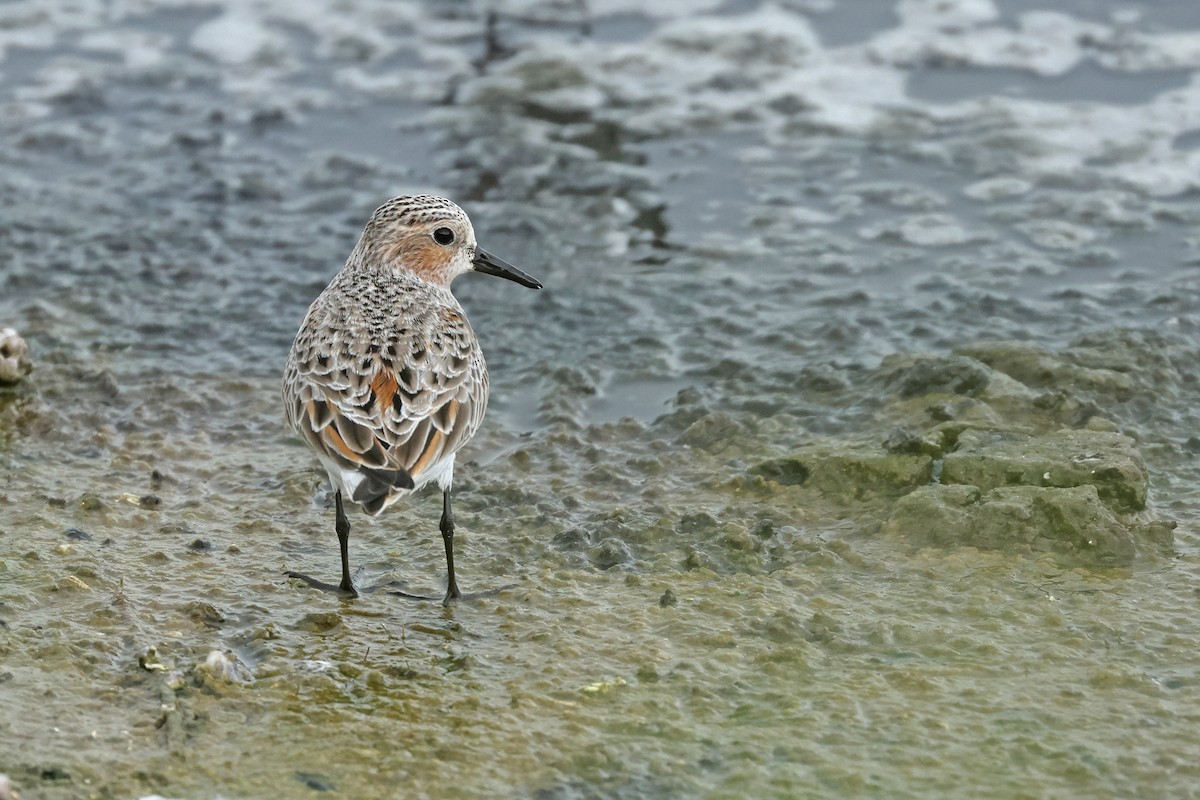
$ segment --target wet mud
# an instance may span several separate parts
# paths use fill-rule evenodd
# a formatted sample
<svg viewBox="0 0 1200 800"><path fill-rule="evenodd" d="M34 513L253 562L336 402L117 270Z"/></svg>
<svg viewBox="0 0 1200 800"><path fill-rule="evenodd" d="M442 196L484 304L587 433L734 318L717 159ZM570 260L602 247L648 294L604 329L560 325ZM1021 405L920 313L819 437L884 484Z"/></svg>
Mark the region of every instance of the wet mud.
<svg viewBox="0 0 1200 800"><path fill-rule="evenodd" d="M1200 473L1197 408L1199 205L1194 197L1200 21L1176 3L1136 11L1074 3L1053 11L979 3L768 3L560 4L518 1L491 7L366 1L332 14L316 3L8 3L0 16L0 279L0 326L19 330L32 365L0 392L0 771L22 797L403 797L1188 796L1194 791L1200 628L1195 619ZM285 578L287 569L334 578L338 566L331 500L317 464L283 426L278 377L303 311L341 264L374 206L408 190L445 193L467 208L486 247L544 280L536 295L466 276L456 285L493 372L490 414L455 471L458 576L465 592L513 587L449 609L376 591L348 601ZM359 583L440 597L444 570L435 492L372 519L353 515L350 545Z"/></svg>

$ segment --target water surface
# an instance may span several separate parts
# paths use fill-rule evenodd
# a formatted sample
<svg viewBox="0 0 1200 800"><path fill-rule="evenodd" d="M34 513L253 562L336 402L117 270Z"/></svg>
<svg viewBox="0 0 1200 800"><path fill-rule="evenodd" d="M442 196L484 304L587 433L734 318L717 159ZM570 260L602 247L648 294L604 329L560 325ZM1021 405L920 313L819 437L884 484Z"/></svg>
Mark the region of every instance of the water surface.
<svg viewBox="0 0 1200 800"><path fill-rule="evenodd" d="M0 407L0 765L26 797L280 797L330 790L349 797L1189 796L1195 793L1198 689L1196 413L1200 15L1190 4L791 3L507 3L359 2L329 13L321 3L124 3L7 2L0 13L0 322L26 334L38 368ZM468 591L516 584L496 597L448 610L377 593L346 602L286 580L285 569L335 576L337 549L321 471L283 426L277 380L302 313L344 260L370 211L392 194L443 192L469 210L484 245L543 280L538 294L467 275L456 287L490 359L493 389L488 421L456 470L461 582ZM752 465L819 436L887 437L884 358L1011 338L1058 350L1083 337L1102 343L1138 389L1098 410L1138 442L1151 474L1151 504L1178 523L1173 551L1107 570L1019 552L916 548L878 533L883 510L749 478ZM356 514L350 548L364 586L400 580L412 591L440 594L444 571L433 493L373 521Z"/></svg>

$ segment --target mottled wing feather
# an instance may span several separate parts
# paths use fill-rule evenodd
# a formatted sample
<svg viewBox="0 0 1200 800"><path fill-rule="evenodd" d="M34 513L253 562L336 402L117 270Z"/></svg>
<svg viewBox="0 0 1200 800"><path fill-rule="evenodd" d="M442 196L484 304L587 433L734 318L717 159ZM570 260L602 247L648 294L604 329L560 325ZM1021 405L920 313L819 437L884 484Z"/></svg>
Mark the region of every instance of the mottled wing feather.
<svg viewBox="0 0 1200 800"><path fill-rule="evenodd" d="M454 454L478 429L487 405L488 376L470 327L459 310L448 307L432 308L416 319L406 318L403 325L384 332L339 327L340 313L322 321L323 310L315 305L298 336L285 382L290 388L289 421L313 447L342 469L359 471L365 476L353 498L372 512L378 510L390 491L423 484L422 475ZM305 338L305 331L315 331L319 334Z"/></svg>
<svg viewBox="0 0 1200 800"><path fill-rule="evenodd" d="M424 472L456 452L478 429L487 404L487 375L470 327L460 312L448 308L441 311L441 323L424 342L417 343L411 358L399 368L383 368L381 384L394 378L398 388L390 402L378 402L385 433L382 438L390 443L390 463L405 468L418 482ZM416 351L423 351L423 358L416 357Z"/></svg>

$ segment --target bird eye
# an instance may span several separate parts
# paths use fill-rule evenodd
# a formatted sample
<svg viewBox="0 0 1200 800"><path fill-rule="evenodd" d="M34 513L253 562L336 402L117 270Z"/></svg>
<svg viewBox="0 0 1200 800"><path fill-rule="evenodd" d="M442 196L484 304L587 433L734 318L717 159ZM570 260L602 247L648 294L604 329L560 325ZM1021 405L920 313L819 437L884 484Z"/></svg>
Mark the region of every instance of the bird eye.
<svg viewBox="0 0 1200 800"><path fill-rule="evenodd" d="M439 244L444 245L448 245L454 241L455 236L453 231L447 227L440 227L433 232L433 239Z"/></svg>

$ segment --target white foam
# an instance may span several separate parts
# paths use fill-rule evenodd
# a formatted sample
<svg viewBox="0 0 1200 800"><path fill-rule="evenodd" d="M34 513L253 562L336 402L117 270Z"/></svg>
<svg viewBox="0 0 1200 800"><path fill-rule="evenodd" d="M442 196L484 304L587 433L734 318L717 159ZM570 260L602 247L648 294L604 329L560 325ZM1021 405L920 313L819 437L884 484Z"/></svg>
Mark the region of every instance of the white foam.
<svg viewBox="0 0 1200 800"><path fill-rule="evenodd" d="M199 26L193 33L190 39L191 48L219 63L232 66L240 66L254 63L265 64L280 63L287 55L287 44L283 37L269 30L261 18L248 9L239 9L235 7L226 11L220 16Z"/></svg>
<svg viewBox="0 0 1200 800"><path fill-rule="evenodd" d="M943 130L1004 129L996 137L1008 170L1030 185L1047 180L1076 180L1082 171L1164 196L1197 189L1200 154L1174 147L1177 136L1200 128L1200 89L1196 81L1128 106L1056 102L992 95L944 105L909 98L905 86L914 66L951 64L977 68L1013 68L1047 76L1065 75L1089 59L1115 70L1200 69L1200 30L1142 30L1139 15L1117 14L1102 22L1083 20L1058 11L1030 11L1003 20L993 0L897 0L897 25L853 46L825 47L806 13L829 2L766 3L745 13L714 12L719 0L670 0L648 6L634 0L611 0L600 14L643 14L656 20L637 42L614 43L586 37L569 9L537 0L503 0L492 7L521 33L501 24L501 40L516 44L517 53L477 67L485 26L483 14L434 17L416 0L364 0L335 6L323 0L214 0L215 17L182 32L191 50L217 65L215 76L228 91L267 96L278 106L299 110L385 97L435 105L452 95L458 104L435 112L453 127L470 125L480 108L498 113L528 105L616 124L628 137L698 135L749 128L774 147L794 147L810 132L903 141L932 156L944 157L955 136L922 138ZM73 30L83 51L119 53L128 70L160 70L171 61L174 37L138 27L138 15L195 6L187 0L30 0L0 6L0 59L15 46L51 51ZM46 101L83 89L101 73L57 56L0 114L9 121L46 114ZM564 157L589 158L561 140L567 128L517 113L504 121L535 147L563 148ZM290 78L315 61L338 89L296 84ZM978 200L1009 190L994 185L974 187ZM555 23L544 27L520 27L531 18Z"/></svg>
<svg viewBox="0 0 1200 800"><path fill-rule="evenodd" d="M963 194L975 200L992 201L1017 197L1026 194L1033 188L1033 184L1029 181L1016 176L998 176L973 183L963 189Z"/></svg>
<svg viewBox="0 0 1200 800"><path fill-rule="evenodd" d="M914 29L945 30L961 29L995 21L1000 16L992 0L899 0L896 6L896 13L900 18L904 27Z"/></svg>
<svg viewBox="0 0 1200 800"><path fill-rule="evenodd" d="M921 247L941 247L988 242L995 239L995 234L987 230L967 228L952 216L945 214L920 214L907 217L897 222L889 220L862 228L859 232L864 239L890 239Z"/></svg>
<svg viewBox="0 0 1200 800"><path fill-rule="evenodd" d="M1029 70L1045 76L1061 75L1078 65L1084 54L1082 42L1092 39L1104 39L1112 34L1107 26L1080 21L1061 13L1045 11L1020 14L1016 30L1003 25L977 24L950 27L930 26L923 21L915 24L910 20L900 27L876 36L869 44L870 52L879 59L894 65L953 64L986 67L1009 67Z"/></svg>
<svg viewBox="0 0 1200 800"><path fill-rule="evenodd" d="M1018 223L1016 227L1029 237L1034 244L1047 249L1060 250L1077 250L1095 241L1098 235L1093 229L1061 220L1043 219L1041 220L1030 220Z"/></svg>
<svg viewBox="0 0 1200 800"><path fill-rule="evenodd" d="M163 61L166 49L171 46L171 37L161 34L125 29L114 29L89 32L80 39L80 46L83 50L105 53L115 53L121 57L125 65L133 69L141 69L158 65Z"/></svg>

